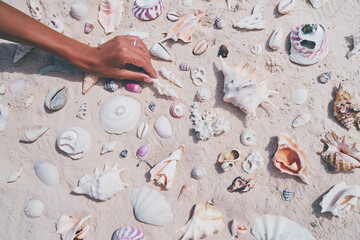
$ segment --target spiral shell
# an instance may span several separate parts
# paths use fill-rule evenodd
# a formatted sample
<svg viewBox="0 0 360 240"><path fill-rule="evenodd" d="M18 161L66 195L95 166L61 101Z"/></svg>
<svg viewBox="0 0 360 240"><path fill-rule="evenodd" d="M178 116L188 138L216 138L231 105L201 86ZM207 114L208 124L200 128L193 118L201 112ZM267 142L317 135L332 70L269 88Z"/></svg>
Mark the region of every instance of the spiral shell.
<svg viewBox="0 0 360 240"><path fill-rule="evenodd" d="M106 81L103 85L104 89L110 92L113 92L117 90L118 88L118 84L113 80L110 80Z"/></svg>
<svg viewBox="0 0 360 240"><path fill-rule="evenodd" d="M114 232L111 240L145 240L145 236L143 232L136 228L135 227L127 226L128 227L123 227L118 229Z"/></svg>
<svg viewBox="0 0 360 240"><path fill-rule="evenodd" d="M194 179L199 180L205 177L206 175L206 171L204 167L201 166L197 166L193 168L191 172L191 175Z"/></svg>
<svg viewBox="0 0 360 240"><path fill-rule="evenodd" d="M179 66L180 70L183 71L189 71L191 68L190 64L187 62L182 62Z"/></svg>
<svg viewBox="0 0 360 240"><path fill-rule="evenodd" d="M286 190L283 190L283 197L285 201L289 201L292 195L293 195L293 191L288 189L284 189Z"/></svg>
<svg viewBox="0 0 360 240"><path fill-rule="evenodd" d="M244 131L241 135L240 139L243 145L248 146L249 146L253 145L256 141L256 133L253 131L248 129Z"/></svg>
<svg viewBox="0 0 360 240"><path fill-rule="evenodd" d="M221 17L217 16L219 17L216 17L215 22L216 27L220 29L224 28L226 24L226 22L225 18Z"/></svg>

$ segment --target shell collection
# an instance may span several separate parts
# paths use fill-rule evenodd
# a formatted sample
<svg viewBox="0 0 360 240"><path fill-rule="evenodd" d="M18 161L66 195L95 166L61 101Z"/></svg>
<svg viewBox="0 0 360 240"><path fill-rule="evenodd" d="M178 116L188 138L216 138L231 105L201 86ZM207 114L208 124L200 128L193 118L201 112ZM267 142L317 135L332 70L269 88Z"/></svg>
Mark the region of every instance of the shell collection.
<svg viewBox="0 0 360 240"><path fill-rule="evenodd" d="M164 4L163 0L136 0L133 7L132 11L135 17L136 17L141 20L146 21L153 20L160 16L164 9Z"/></svg>
<svg viewBox="0 0 360 240"><path fill-rule="evenodd" d="M169 110L170 114L173 118L179 119L182 118L186 115L187 111L187 109L184 103L180 102L175 102L170 106Z"/></svg>
<svg viewBox="0 0 360 240"><path fill-rule="evenodd" d="M70 158L75 159L79 159L83 157L89 150L91 145L91 137L88 132L84 129L83 128L74 126L75 127L70 127L63 130L58 136L56 141L58 148L67 154Z"/></svg>
<svg viewBox="0 0 360 240"><path fill-rule="evenodd" d="M239 162L242 155L239 149L229 149L220 154L220 155L217 161L223 171L226 172L234 168L236 163Z"/></svg>
<svg viewBox="0 0 360 240"><path fill-rule="evenodd" d="M105 90L109 91L110 92L115 92L118 88L118 84L113 80L109 80L105 82L104 82L103 86Z"/></svg>
<svg viewBox="0 0 360 240"><path fill-rule="evenodd" d="M127 240L125 239L132 240L145 240L146 238L144 233L135 227L127 226L128 227L123 227L116 230L113 234L111 240Z"/></svg>
<svg viewBox="0 0 360 240"><path fill-rule="evenodd" d="M243 18L243 19L239 21L234 23L233 26L237 28L253 30L254 29L264 29L266 25L266 23L263 19L263 15L264 7L262 2L260 2L256 4L250 17Z"/></svg>
<svg viewBox="0 0 360 240"><path fill-rule="evenodd" d="M254 188L256 181L253 179L245 179L239 176L234 179L232 183L227 189L227 191L231 193L234 192L247 192Z"/></svg>

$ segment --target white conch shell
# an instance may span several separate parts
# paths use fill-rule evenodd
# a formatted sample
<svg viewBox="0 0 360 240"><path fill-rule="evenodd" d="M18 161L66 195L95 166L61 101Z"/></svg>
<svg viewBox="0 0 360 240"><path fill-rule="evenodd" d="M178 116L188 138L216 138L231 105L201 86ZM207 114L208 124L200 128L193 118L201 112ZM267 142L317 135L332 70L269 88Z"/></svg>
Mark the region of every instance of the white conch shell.
<svg viewBox="0 0 360 240"><path fill-rule="evenodd" d="M256 237L257 240L278 240L282 239L295 240L316 240L311 234L308 230L302 227L295 222L288 219L282 216L274 216L269 214L265 214L255 219L254 225L251 229L252 234Z"/></svg>
<svg viewBox="0 0 360 240"><path fill-rule="evenodd" d="M143 188L138 188L133 191L130 197L131 204L134 209L134 213L137 220L146 223L158 226L165 226L169 224L173 219L174 215L171 210L171 205L166 202L164 196L156 191L146 187L141 187Z"/></svg>
<svg viewBox="0 0 360 240"><path fill-rule="evenodd" d="M35 125L25 130L23 134L20 136L20 140L24 142L33 142L35 141L45 133L50 127L42 125Z"/></svg>
<svg viewBox="0 0 360 240"><path fill-rule="evenodd" d="M159 93L159 94L167 96L174 98L179 98L179 97L175 91L173 90L169 84L165 84L161 83L158 79L151 78L153 79L151 79L153 83L155 88L156 88Z"/></svg>
<svg viewBox="0 0 360 240"><path fill-rule="evenodd" d="M78 186L72 192L80 194L85 194L94 199L102 201L105 201L113 197L117 194L122 190L128 186L128 184L122 182L120 174L125 169L119 169L116 163L113 168L110 169L106 163L103 172L98 168L95 169L94 174L90 176L86 174L79 180Z"/></svg>
<svg viewBox="0 0 360 240"><path fill-rule="evenodd" d="M0 132L2 132L5 127L6 123L8 119L8 107L1 104L0 105Z"/></svg>
<svg viewBox="0 0 360 240"><path fill-rule="evenodd" d="M149 53L153 56L160 59L171 62L174 60L168 51L160 42L156 42L149 50Z"/></svg>
<svg viewBox="0 0 360 240"><path fill-rule="evenodd" d="M149 129L149 124L146 122L142 122L139 126L137 130L137 135L139 139L140 137L140 139L145 137L148 133Z"/></svg>
<svg viewBox="0 0 360 240"><path fill-rule="evenodd" d="M218 233L226 226L223 221L221 212L217 211L214 207L209 204L204 205L196 204L192 218L184 225L176 231L180 231L183 235L179 240L194 239L192 240L198 239L202 239Z"/></svg>
<svg viewBox="0 0 360 240"><path fill-rule="evenodd" d="M266 23L263 19L263 15L264 7L262 2L260 2L256 4L250 17L247 17L233 24L235 25L232 26L239 28L250 29L248 30L257 29L264 29L266 25Z"/></svg>
<svg viewBox="0 0 360 240"><path fill-rule="evenodd" d="M28 3L31 15L34 19L40 21L42 16L41 15L41 11L42 13L40 6L37 5L34 1L30 0L29 1Z"/></svg>
<svg viewBox="0 0 360 240"><path fill-rule="evenodd" d="M283 31L282 28L277 27L272 34L269 40L269 47L273 49L273 50L277 50L281 47L283 35Z"/></svg>
<svg viewBox="0 0 360 240"><path fill-rule="evenodd" d="M172 128L170 120L167 117L162 115L158 117L154 124L154 127L159 136L163 138L171 138L172 136Z"/></svg>
<svg viewBox="0 0 360 240"><path fill-rule="evenodd" d="M220 57L222 64L222 69L224 76L224 92L225 94L223 100L226 102L230 102L239 108L247 114L256 119L256 108L264 102L267 102L277 108L277 107L270 102L269 97L272 94L279 93L275 91L268 90L266 86L266 80L260 81L262 82L257 82L256 69L249 69L249 64L246 64L242 67L239 66L234 68L230 68L221 56Z"/></svg>
<svg viewBox="0 0 360 240"><path fill-rule="evenodd" d="M164 67L160 67L160 71L163 76L168 80L178 86L182 88L183 87L182 83L178 80L174 74L169 71Z"/></svg>
<svg viewBox="0 0 360 240"><path fill-rule="evenodd" d="M84 222L85 222L93 216L91 215L87 216L82 219L78 221L78 220L70 216L62 215L58 220L56 224L56 228L57 232L56 233L61 235L62 240L84 239L86 234L90 229L90 225L86 225L85 227L82 226Z"/></svg>
<svg viewBox="0 0 360 240"><path fill-rule="evenodd" d="M84 129L80 127L69 127L61 132L58 136L57 141L57 146L63 151L70 157L73 159L79 159L83 157L88 151L90 149L91 141L91 137L88 132Z"/></svg>
<svg viewBox="0 0 360 240"><path fill-rule="evenodd" d="M110 152L114 150L117 142L115 141L111 141L113 142L110 142L106 144L105 143L102 147L101 155L105 154L106 153Z"/></svg>
<svg viewBox="0 0 360 240"><path fill-rule="evenodd" d="M33 199L29 201L24 210L24 214L29 218L36 218L41 216L44 208L44 203L43 205L42 201L35 199Z"/></svg>
<svg viewBox="0 0 360 240"><path fill-rule="evenodd" d="M51 186L56 186L59 182L59 173L57 169L54 165L49 162L43 161L41 161L34 164L34 170L39 179L44 183Z"/></svg>
<svg viewBox="0 0 360 240"><path fill-rule="evenodd" d="M343 218L349 215L356 209L358 201L360 197L360 185L347 185L343 182L342 182L335 185L327 194L323 196L322 200L319 205L322 207L321 213L329 211L335 216L339 216L339 217Z"/></svg>
<svg viewBox="0 0 360 240"><path fill-rule="evenodd" d="M112 97L103 104L100 110L100 124L106 132L111 133L119 134L127 132L135 128L140 118L141 114L141 106L138 100L131 97L117 95Z"/></svg>
<svg viewBox="0 0 360 240"><path fill-rule="evenodd" d="M25 109L26 109L32 105L30 104L32 104L34 99L34 95L31 95L25 102Z"/></svg>
<svg viewBox="0 0 360 240"><path fill-rule="evenodd" d="M13 60L13 63L16 63L25 57L26 55L32 51L33 47L30 47L25 45L19 44L17 50L15 52Z"/></svg>
<svg viewBox="0 0 360 240"><path fill-rule="evenodd" d="M277 7L279 13L282 14L287 14L294 9L294 8L296 4L296 0L281 0L278 5L278 9Z"/></svg>
<svg viewBox="0 0 360 240"><path fill-rule="evenodd" d="M360 51L360 33L356 34L358 35L352 35L353 41L353 49L349 52L347 53L347 57L348 59L354 55L358 52Z"/></svg>
<svg viewBox="0 0 360 240"><path fill-rule="evenodd" d="M177 161L179 161L184 150L184 145L181 145L178 149L171 153L169 156L158 163L150 170L150 176L151 174L150 180L154 180L161 186L166 187L164 188L168 190L170 189L172 185L173 179L175 175Z"/></svg>
<svg viewBox="0 0 360 240"><path fill-rule="evenodd" d="M194 84L194 85L199 86L204 85L202 84L206 83L206 73L205 69L202 68L197 66L198 67L195 67L191 68L191 75L190 75L192 80Z"/></svg>
<svg viewBox="0 0 360 240"><path fill-rule="evenodd" d="M327 3L329 1L327 0L310 0L311 3L314 8L317 9L321 7Z"/></svg>
<svg viewBox="0 0 360 240"><path fill-rule="evenodd" d="M238 223L239 222L235 219L233 219L231 227L232 237L232 239L238 238L242 235L244 235L248 232L247 231L246 227Z"/></svg>
<svg viewBox="0 0 360 240"><path fill-rule="evenodd" d="M243 170L249 174L251 173L257 169L262 167L264 163L263 164L263 159L259 151L256 151L249 155L242 164L242 166Z"/></svg>
<svg viewBox="0 0 360 240"><path fill-rule="evenodd" d="M22 168L19 168L18 170L10 174L7 180L7 183L15 182L21 175L23 171Z"/></svg>
<svg viewBox="0 0 360 240"><path fill-rule="evenodd" d="M101 25L104 29L106 35L107 34L111 33L116 30L116 29L120 24L123 12L124 12L123 1L115 0L101 0L99 13L98 18Z"/></svg>

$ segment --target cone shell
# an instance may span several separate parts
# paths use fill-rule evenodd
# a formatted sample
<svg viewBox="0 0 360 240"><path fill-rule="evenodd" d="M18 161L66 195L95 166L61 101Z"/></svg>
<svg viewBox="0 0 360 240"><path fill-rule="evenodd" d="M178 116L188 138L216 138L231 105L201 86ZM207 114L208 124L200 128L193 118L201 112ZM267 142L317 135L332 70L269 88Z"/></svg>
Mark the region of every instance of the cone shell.
<svg viewBox="0 0 360 240"><path fill-rule="evenodd" d="M98 81L99 80L99 76L98 76L94 74L85 73L84 79L83 82L82 90L83 94L87 93L91 87L95 85Z"/></svg>
<svg viewBox="0 0 360 240"><path fill-rule="evenodd" d="M88 34L94 29L94 25L92 23L88 22L86 24L85 22L84 31L87 35Z"/></svg>
<svg viewBox="0 0 360 240"><path fill-rule="evenodd" d="M161 44L161 43L157 42L149 49L149 53L153 56L157 58L159 58L163 60L171 62L173 61L172 57L165 47Z"/></svg>

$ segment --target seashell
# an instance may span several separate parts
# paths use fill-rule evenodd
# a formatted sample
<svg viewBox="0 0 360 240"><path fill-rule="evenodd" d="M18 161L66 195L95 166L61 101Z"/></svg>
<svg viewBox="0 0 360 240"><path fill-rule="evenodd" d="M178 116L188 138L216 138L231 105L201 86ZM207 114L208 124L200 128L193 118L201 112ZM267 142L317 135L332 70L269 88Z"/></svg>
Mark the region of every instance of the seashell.
<svg viewBox="0 0 360 240"><path fill-rule="evenodd" d="M98 15L98 19L102 27L104 28L105 34L108 34L113 32L117 29L120 24L124 10L123 3L124 5L124 1L114 0L101 0L100 5L99 13Z"/></svg>
<svg viewBox="0 0 360 240"><path fill-rule="evenodd" d="M278 147L276 152L273 158L274 165L283 173L284 173L300 177L301 180L307 184L309 183L308 181L307 166L306 157L303 152L299 149L298 145L291 140L290 137L284 134L278 135Z"/></svg>
<svg viewBox="0 0 360 240"><path fill-rule="evenodd" d="M180 14L176 11L172 11L174 10L170 11L167 13L167 19L173 22L177 21L180 17Z"/></svg>
<svg viewBox="0 0 360 240"><path fill-rule="evenodd" d="M179 194L178 199L178 200L183 199L189 199L193 196L194 192L194 187L192 185L186 184L184 184Z"/></svg>
<svg viewBox="0 0 360 240"><path fill-rule="evenodd" d="M6 90L5 85L3 82L1 85L0 83L0 95L4 95Z"/></svg>
<svg viewBox="0 0 360 240"><path fill-rule="evenodd" d="M59 85L54 88L50 90L45 100L45 105L48 109L53 111L57 111L63 108L65 105L67 101L68 97L67 92L68 88L62 85Z"/></svg>
<svg viewBox="0 0 360 240"><path fill-rule="evenodd" d="M263 159L259 151L256 151L249 155L242 164L242 166L243 170L249 174L250 174L257 169L262 167L264 163L263 164Z"/></svg>
<svg viewBox="0 0 360 240"><path fill-rule="evenodd" d="M41 216L44 209L44 205L41 200L31 199L27 204L24 210L24 214L29 218L36 218Z"/></svg>
<svg viewBox="0 0 360 240"><path fill-rule="evenodd" d="M127 154L128 154L128 150L124 150L120 152L120 157L122 158L126 158Z"/></svg>
<svg viewBox="0 0 360 240"><path fill-rule="evenodd" d="M279 13L284 15L289 13L290 12L294 9L296 4L296 0L281 0L278 5L278 9L277 7Z"/></svg>
<svg viewBox="0 0 360 240"><path fill-rule="evenodd" d="M197 43L193 50L193 54L196 55L200 55L204 53L205 53L205 52L208 48L210 43L207 39L203 40Z"/></svg>
<svg viewBox="0 0 360 240"><path fill-rule="evenodd" d="M265 214L255 219L254 225L252 226L251 231L257 240L282 239L297 239L316 240L311 234L308 230L302 227L295 222L288 219L282 216L274 216L269 214Z"/></svg>
<svg viewBox="0 0 360 240"><path fill-rule="evenodd" d="M69 75L70 76L76 75L75 74L74 70L71 69L65 66L61 65L62 60L55 56L51 57L53 58L54 64L46 66L42 68L38 71L38 75L44 75L50 72L57 72Z"/></svg>
<svg viewBox="0 0 360 240"><path fill-rule="evenodd" d="M160 71L163 76L168 80L178 86L182 88L183 86L181 82L176 77L176 76L165 68L164 67L160 67Z"/></svg>
<svg viewBox="0 0 360 240"><path fill-rule="evenodd" d="M175 102L170 106L169 110L170 114L173 118L179 119L182 118L186 115L187 111L185 104L184 104L181 102Z"/></svg>
<svg viewBox="0 0 360 240"><path fill-rule="evenodd" d="M151 145L150 144L146 144L142 146L137 150L136 155L138 158L142 159L146 157L149 153L151 148Z"/></svg>
<svg viewBox="0 0 360 240"><path fill-rule="evenodd" d="M50 28L60 33L64 33L64 30L65 26L63 22L61 20L57 19L52 19L48 25Z"/></svg>
<svg viewBox="0 0 360 240"><path fill-rule="evenodd" d="M64 152L71 158L76 160L81 158L89 151L91 143L91 137L88 132L84 129L80 127L70 127L65 129L58 135L56 142L58 147L58 148Z"/></svg>
<svg viewBox="0 0 360 240"><path fill-rule="evenodd" d="M218 163L221 167L224 172L227 172L233 168L238 161L240 161L240 159L242 155L240 150L236 149L229 149L220 154L220 155L217 161Z"/></svg>
<svg viewBox="0 0 360 240"><path fill-rule="evenodd" d="M18 62L22 59L29 53L32 51L33 47L28 46L20 44L19 43L17 50L15 52L13 59L13 63L17 63Z"/></svg>
<svg viewBox="0 0 360 240"><path fill-rule="evenodd" d="M272 34L269 40L269 47L276 51L277 50L281 47L283 35L283 31L282 28L277 27ZM291 1L295 1L296 0L289 0Z"/></svg>
<svg viewBox="0 0 360 240"><path fill-rule="evenodd" d="M22 168L19 168L18 170L10 174L7 180L7 183L15 182L21 175L23 171Z"/></svg>
<svg viewBox="0 0 360 240"><path fill-rule="evenodd" d="M354 34L351 36L353 40L353 49L347 53L347 57L348 59L353 56L356 55L357 51L358 53L360 49L360 33L359 33L356 35Z"/></svg>
<svg viewBox="0 0 360 240"><path fill-rule="evenodd" d="M45 133L50 127L42 125L35 125L25 130L23 134L20 136L20 140L24 142L33 142L35 141Z"/></svg>
<svg viewBox="0 0 360 240"><path fill-rule="evenodd" d="M146 239L145 234L138 229L134 227L126 226L128 227L123 227L116 230L113 234L111 240L144 240Z"/></svg>
<svg viewBox="0 0 360 240"><path fill-rule="evenodd" d="M161 117L158 117L154 124L154 127L158 135L163 138L171 138L172 136L172 127L170 122L168 118L164 116L159 116Z"/></svg>
<svg viewBox="0 0 360 240"><path fill-rule="evenodd" d="M76 3L76 4L71 5L71 8L70 13L72 17L79 21L81 21L85 19L87 17L88 13L88 9L86 5L80 3Z"/></svg>
<svg viewBox="0 0 360 240"><path fill-rule="evenodd" d="M179 66L180 70L183 71L189 71L191 68L190 64L187 62L182 62Z"/></svg>
<svg viewBox="0 0 360 240"><path fill-rule="evenodd" d="M164 188L168 190L170 190L172 185L174 176L175 176L177 160L178 162L181 158L185 146L181 145L178 149L172 152L169 156L158 163L150 170L150 181L155 180L157 184Z"/></svg>
<svg viewBox="0 0 360 240"><path fill-rule="evenodd" d="M263 15L264 7L262 2L260 2L255 5L255 6L250 17L246 17L239 21L235 23L234 24L233 26L238 28L245 29L253 30L254 29L264 29L266 25L266 23L263 19Z"/></svg>
<svg viewBox="0 0 360 240"><path fill-rule="evenodd" d="M326 212L331 212L335 216L343 218L353 213L353 212L357 207L357 203L360 196L360 185L347 185L343 182L342 182L335 185L327 194L323 196L322 200L319 205L322 207L321 213Z"/></svg>
<svg viewBox="0 0 360 240"><path fill-rule="evenodd" d="M135 82L131 81L125 81L125 89L131 92L137 93L141 93L142 92L142 88L141 85Z"/></svg>
<svg viewBox="0 0 360 240"><path fill-rule="evenodd" d="M120 34L123 35L127 35L139 37L141 40L146 39L150 37L151 33L147 32L135 31L131 31L124 34Z"/></svg>
<svg viewBox="0 0 360 240"><path fill-rule="evenodd" d="M18 79L10 83L9 87L9 91L11 94L15 94L15 93L23 88L27 81L27 80L21 78L19 79Z"/></svg>
<svg viewBox="0 0 360 240"><path fill-rule="evenodd" d="M94 175L90 176L86 174L79 180L78 187L72 190L74 193L81 194L85 194L94 199L102 201L105 201L113 197L129 185L125 183L121 180L120 173L125 169L119 169L116 163L113 168L108 167L108 164L106 163L103 172L99 168L95 168Z"/></svg>
<svg viewBox="0 0 360 240"><path fill-rule="evenodd" d="M135 216L138 221L158 226L165 226L169 224L173 219L174 215L171 210L171 205L166 202L164 196L156 191L150 189L146 187L141 187L143 188L138 188L133 191L130 197L130 201L133 208L134 208L134 212Z"/></svg>
<svg viewBox="0 0 360 240"><path fill-rule="evenodd" d="M1 104L0 105L0 132L2 132L5 127L6 123L8 119L8 107Z"/></svg>
<svg viewBox="0 0 360 240"><path fill-rule="evenodd" d="M209 89L205 88L202 88L197 91L196 96L199 102L204 102L209 101L211 97L211 93Z"/></svg>
<svg viewBox="0 0 360 240"><path fill-rule="evenodd" d="M199 180L205 177L206 175L206 169L204 167L200 166L195 166L191 171L191 177L192 177L197 180Z"/></svg>
<svg viewBox="0 0 360 240"><path fill-rule="evenodd" d="M196 204L194 210L193 214L191 218L187 223L177 230L183 234L180 240L193 239L202 239L213 235L221 232L225 225L223 221L221 212L217 211L214 207L209 204L202 205L200 204Z"/></svg>
<svg viewBox="0 0 360 240"><path fill-rule="evenodd" d="M137 134L138 138L142 139L143 138L148 134L149 128L149 124L146 122L142 122L139 126L137 130Z"/></svg>
<svg viewBox="0 0 360 240"><path fill-rule="evenodd" d="M246 146L250 146L256 143L256 133L253 131L249 129L245 129L247 130L244 130L240 137L240 140L242 144Z"/></svg>
<svg viewBox="0 0 360 240"><path fill-rule="evenodd" d="M188 6L192 5L192 0L182 0L182 5L186 7L190 7Z"/></svg>
<svg viewBox="0 0 360 240"><path fill-rule="evenodd" d="M34 164L34 170L39 179L44 183L51 186L56 186L59 182L59 174L57 169L54 165L49 162L45 161L41 161Z"/></svg>
<svg viewBox="0 0 360 240"><path fill-rule="evenodd" d="M153 20L160 16L164 9L164 4L163 0L136 0L133 7L132 11L135 17L141 20L146 21Z"/></svg>
<svg viewBox="0 0 360 240"><path fill-rule="evenodd" d="M326 83L330 81L331 77L331 72L326 72L322 74L318 77L320 83L326 84Z"/></svg>
<svg viewBox="0 0 360 240"><path fill-rule="evenodd" d="M221 56L223 58L227 58L229 52L226 46L225 45L221 45L219 49L218 56Z"/></svg>
<svg viewBox="0 0 360 240"><path fill-rule="evenodd" d="M245 235L247 232L247 228L244 226L238 223L236 219L235 218L232 222L231 229L232 235L232 239L239 238L240 238L241 235Z"/></svg>
<svg viewBox="0 0 360 240"><path fill-rule="evenodd" d="M163 84L157 79L153 79L153 78L151 79L154 85L154 86L157 90L159 94L167 96L174 98L179 98L179 97L175 91L168 85L170 84Z"/></svg>
<svg viewBox="0 0 360 240"><path fill-rule="evenodd" d="M317 9L323 6L323 4L324 6L327 1L328 3L328 0L310 0L311 3L314 8Z"/></svg>
<svg viewBox="0 0 360 240"><path fill-rule="evenodd" d="M64 240L69 240L78 239L80 240L85 238L85 236L90 229L90 225L83 226L83 225L88 219L92 217L92 215L87 216L80 220L78 220L70 216L62 215L58 220L56 224L56 232L57 234L61 234L61 239Z"/></svg>
<svg viewBox="0 0 360 240"><path fill-rule="evenodd" d="M199 86L204 85L202 84L206 83L206 72L203 68L199 67L193 67L191 70L191 77L194 84L194 85Z"/></svg>
<svg viewBox="0 0 360 240"><path fill-rule="evenodd" d="M89 22L86 22L84 26L84 31L87 35L88 34L93 30L95 26L94 27L93 23Z"/></svg>
<svg viewBox="0 0 360 240"><path fill-rule="evenodd" d="M272 94L278 93L278 92L267 89L265 80L261 81L261 83L257 82L256 69L251 69L248 63L241 67L230 68L222 58L223 57L219 57L222 63L222 69L224 76L224 92L225 94L223 98L224 102L229 102L238 107L245 113L256 119L256 108L265 101L276 107L275 105L270 102L269 97Z"/></svg>
<svg viewBox="0 0 360 240"><path fill-rule="evenodd" d="M33 104L34 97L32 94L25 102L25 109L26 109L31 106L32 102Z"/></svg>
<svg viewBox="0 0 360 240"><path fill-rule="evenodd" d="M311 65L319 62L326 57L329 51L330 47L330 42L328 39L325 28L321 24L315 23L309 24L303 24L295 28L290 34L290 40L291 44L290 55L289 57L292 62L303 65Z"/></svg>
<svg viewBox="0 0 360 240"><path fill-rule="evenodd" d="M250 50L251 50L252 53L258 56L259 55L261 54L262 50L262 48L260 44L255 44L257 45L253 45Z"/></svg>
<svg viewBox="0 0 360 240"><path fill-rule="evenodd" d="M42 16L41 15L42 12L40 6L35 3L34 1L30 0L29 0L28 4L31 16L36 20L40 21Z"/></svg>
<svg viewBox="0 0 360 240"><path fill-rule="evenodd" d="M141 106L138 100L130 97L117 95L112 97L103 104L100 110L100 124L106 132L111 133L119 134L127 132L135 128L140 118L141 114Z"/></svg>
<svg viewBox="0 0 360 240"><path fill-rule="evenodd" d="M308 96L308 91L305 89L297 89L292 92L291 98L295 104L301 105L302 104L307 100Z"/></svg>
<svg viewBox="0 0 360 240"><path fill-rule="evenodd" d="M159 42L157 42L149 49L149 53L153 56L160 59L171 62L173 61L172 57L165 47Z"/></svg>
<svg viewBox="0 0 360 240"><path fill-rule="evenodd" d="M360 160L359 151L354 144L350 145L346 144L345 140L345 136L339 138L336 134L332 132L331 134L327 134L326 137L328 139L322 139L322 142L327 145L325 151L319 153L323 159L333 167L334 167L337 172L341 171L346 172L356 168L360 168Z"/></svg>
<svg viewBox="0 0 360 240"><path fill-rule="evenodd" d="M203 11L199 10L198 9L196 17L194 14L190 13L185 16L181 17L167 32L165 38L160 41L161 42L171 39L174 41L178 41L179 39L186 43L191 42L192 40L192 35L195 30L200 19L204 13Z"/></svg>
<svg viewBox="0 0 360 240"><path fill-rule="evenodd" d="M103 85L104 89L110 92L113 92L117 90L118 88L118 84L113 80L107 80Z"/></svg>
<svg viewBox="0 0 360 240"><path fill-rule="evenodd" d="M293 191L288 189L284 189L286 190L283 190L283 196L285 201L289 201L292 195L293 195Z"/></svg>
<svg viewBox="0 0 360 240"><path fill-rule="evenodd" d="M232 183L227 189L227 191L232 193L233 192L247 192L254 188L254 186L256 182L254 179L248 179L242 178L239 176L234 179Z"/></svg>
<svg viewBox="0 0 360 240"><path fill-rule="evenodd" d="M310 122L311 119L309 114L305 113L302 113L298 115L294 120L292 124L292 127L296 128L304 125L309 122Z"/></svg>
<svg viewBox="0 0 360 240"><path fill-rule="evenodd" d="M79 109L76 115L76 117L81 118L79 119L84 119L87 111L87 105L86 103L82 103L82 104Z"/></svg>
<svg viewBox="0 0 360 240"><path fill-rule="evenodd" d="M154 112L156 108L156 104L152 102L151 102L148 107L149 107L149 109L153 112Z"/></svg>
<svg viewBox="0 0 360 240"><path fill-rule="evenodd" d="M226 22L225 18L218 16L217 16L215 20L215 24L218 29L223 29L225 27L226 23Z"/></svg>
<svg viewBox="0 0 360 240"><path fill-rule="evenodd" d="M95 85L98 81L99 80L99 76L98 76L94 74L85 73L84 79L83 81L82 90L83 94L87 93L91 87Z"/></svg>
<svg viewBox="0 0 360 240"><path fill-rule="evenodd" d="M102 147L101 155L105 154L106 153L110 152L114 150L117 142L115 141L111 141L113 142L110 142L106 144L105 143Z"/></svg>

